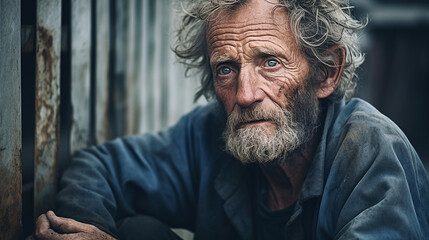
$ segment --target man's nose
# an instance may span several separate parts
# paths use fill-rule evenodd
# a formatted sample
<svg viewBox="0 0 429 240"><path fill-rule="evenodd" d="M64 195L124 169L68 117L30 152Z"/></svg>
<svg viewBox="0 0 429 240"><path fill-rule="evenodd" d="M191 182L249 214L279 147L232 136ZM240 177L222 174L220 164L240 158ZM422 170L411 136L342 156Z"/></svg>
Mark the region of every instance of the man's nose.
<svg viewBox="0 0 429 240"><path fill-rule="evenodd" d="M248 68L242 68L239 74L237 83L236 98L236 102L238 106L244 107L248 107L255 103L262 101L264 96L263 91L260 89L259 84L258 76Z"/></svg>

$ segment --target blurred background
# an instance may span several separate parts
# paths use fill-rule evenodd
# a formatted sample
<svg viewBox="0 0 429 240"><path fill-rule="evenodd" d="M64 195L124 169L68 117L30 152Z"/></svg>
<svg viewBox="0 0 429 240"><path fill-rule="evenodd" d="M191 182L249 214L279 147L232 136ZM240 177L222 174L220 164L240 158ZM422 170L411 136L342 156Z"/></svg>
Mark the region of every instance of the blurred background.
<svg viewBox="0 0 429 240"><path fill-rule="evenodd" d="M403 130L419 154L427 169L429 162L429 96L426 91L429 85L429 2L425 0L412 0L408 1L394 0L352 0L351 4L355 6L354 14L360 18L368 16L369 20L367 28L363 31L361 39L361 47L366 54L366 61L358 72L360 78L357 96L365 99L390 118Z"/></svg>
<svg viewBox="0 0 429 240"><path fill-rule="evenodd" d="M178 63L171 49L177 18L173 11L181 6L178 0L24 0L18 1L0 0L0 40L0 46L3 57L0 68L2 85L0 107L3 120L11 114L11 122L2 121L0 143L15 144L16 153L0 150L4 180L1 184L2 201L0 211L2 218L0 239L18 239L29 234L33 228L33 219L41 213L54 207L54 198L58 177L75 150L125 135L160 130L172 125L184 114L198 104L204 104L205 100L193 102L194 93L199 83L198 75L186 78L184 67ZM360 43L366 55L366 61L358 71L359 85L356 96L365 99L390 118L402 129L413 145L428 169L429 165L429 87L429 6L428 0L350 0L355 7L352 11L356 17L369 20L367 28L361 32ZM11 170L14 165L19 165L23 169Z"/></svg>

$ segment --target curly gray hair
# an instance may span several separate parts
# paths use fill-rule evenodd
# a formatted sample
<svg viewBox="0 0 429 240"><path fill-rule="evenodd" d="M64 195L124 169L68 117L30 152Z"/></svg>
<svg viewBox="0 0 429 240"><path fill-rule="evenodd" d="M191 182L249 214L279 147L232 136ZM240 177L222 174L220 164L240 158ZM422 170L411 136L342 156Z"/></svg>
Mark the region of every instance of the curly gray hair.
<svg viewBox="0 0 429 240"><path fill-rule="evenodd" d="M289 13L289 24L298 44L303 52L310 66L314 66L310 77L316 81L325 81L330 67L335 67L335 52L330 49L335 46L340 46L344 49L346 57L343 72L336 90L328 98L333 101L338 101L344 98L349 99L353 94L356 87L356 69L364 62L364 55L359 48L357 31L367 25L351 17L349 1L345 0L278 0L275 7L285 7ZM177 31L177 38L174 50L180 61L187 66L187 71L194 69L202 73L201 86L195 96L195 100L202 96L210 99L215 96L211 69L209 63L209 57L206 42L206 29L208 21L213 19L220 10L232 11L245 3L249 0L191 0L182 4L183 13L181 25Z"/></svg>

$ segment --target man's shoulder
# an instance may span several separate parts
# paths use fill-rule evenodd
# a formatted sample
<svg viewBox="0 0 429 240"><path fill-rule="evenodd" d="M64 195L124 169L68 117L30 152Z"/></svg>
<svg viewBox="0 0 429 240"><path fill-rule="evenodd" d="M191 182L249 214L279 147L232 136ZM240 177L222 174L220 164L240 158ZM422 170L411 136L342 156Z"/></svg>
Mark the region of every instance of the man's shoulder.
<svg viewBox="0 0 429 240"><path fill-rule="evenodd" d="M400 168L418 165L420 169L421 161L413 147L399 127L391 120L368 103L360 99L353 99L347 103L336 104L334 107L333 115L326 138L327 148L327 160L331 166L341 165L347 173L346 169L353 170L354 172L365 171L376 162L382 162L381 166L387 164L392 166L395 165Z"/></svg>
<svg viewBox="0 0 429 240"><path fill-rule="evenodd" d="M360 142L364 141L376 143L379 141L390 141L388 140L402 141L408 143L408 141L405 135L399 127L391 120L380 112L370 104L362 99L355 98L347 102L335 107L336 108L335 113L336 116L331 127L337 131L333 134L340 134L339 138L347 136Z"/></svg>
<svg viewBox="0 0 429 240"><path fill-rule="evenodd" d="M410 164L414 165L416 161L420 161L417 154L405 135L395 123L368 103L360 99L351 99L348 103L336 104L334 112L327 136L327 152L330 157L335 156L336 163L357 165L370 165L378 158L382 158L387 161L401 165L406 164Z"/></svg>
<svg viewBox="0 0 429 240"><path fill-rule="evenodd" d="M358 226L362 229L373 227L383 223L384 218L395 214L395 221L389 222L392 228L393 224L400 225L401 221L415 224L406 230L418 232L419 224L424 228L427 224L427 190L428 178L423 166L416 152L398 126L368 103L359 99L353 99L347 103L331 104L327 113L327 121L325 126L326 148L324 152L322 144L320 157L324 160L324 171L325 183L320 211L320 215L324 219L321 228L325 228L338 236L349 230L349 234L359 233ZM392 206L396 212L391 212ZM420 211L415 214L416 208ZM362 228L363 223L368 223ZM401 201L397 201L400 197Z"/></svg>

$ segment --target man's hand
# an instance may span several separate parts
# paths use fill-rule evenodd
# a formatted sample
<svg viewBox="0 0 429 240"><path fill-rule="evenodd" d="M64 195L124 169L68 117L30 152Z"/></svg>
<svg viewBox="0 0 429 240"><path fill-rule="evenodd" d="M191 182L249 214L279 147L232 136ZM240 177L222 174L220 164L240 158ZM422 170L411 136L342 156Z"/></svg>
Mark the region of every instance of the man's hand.
<svg viewBox="0 0 429 240"><path fill-rule="evenodd" d="M39 216L36 223L35 231L32 236L28 237L27 240L32 240L36 239L45 240L57 240L61 239L68 240L113 240L116 239L92 225L79 222L69 218L57 217L53 211L48 211L47 213Z"/></svg>

